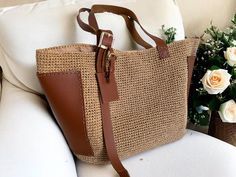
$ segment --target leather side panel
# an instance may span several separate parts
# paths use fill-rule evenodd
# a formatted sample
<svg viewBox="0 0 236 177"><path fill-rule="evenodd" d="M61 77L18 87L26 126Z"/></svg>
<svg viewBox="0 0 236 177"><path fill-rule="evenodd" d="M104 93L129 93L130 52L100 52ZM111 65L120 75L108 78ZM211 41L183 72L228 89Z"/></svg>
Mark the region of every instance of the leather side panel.
<svg viewBox="0 0 236 177"><path fill-rule="evenodd" d="M66 72L50 73L46 73L42 74L38 73L38 77L54 114L73 152L76 154L88 156L92 156L93 152L88 138L86 125L84 105L83 92L81 73L77 71L73 72Z"/></svg>
<svg viewBox="0 0 236 177"><path fill-rule="evenodd" d="M187 57L188 69L188 94L189 92L190 89L192 76L194 67L196 56L189 56Z"/></svg>

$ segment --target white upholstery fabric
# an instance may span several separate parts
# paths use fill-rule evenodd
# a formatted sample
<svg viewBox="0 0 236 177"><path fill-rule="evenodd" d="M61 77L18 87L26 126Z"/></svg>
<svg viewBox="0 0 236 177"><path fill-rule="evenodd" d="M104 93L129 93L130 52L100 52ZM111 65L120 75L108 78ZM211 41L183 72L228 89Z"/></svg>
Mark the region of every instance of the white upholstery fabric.
<svg viewBox="0 0 236 177"><path fill-rule="evenodd" d="M49 0L49 1L7 8L3 8L0 12L0 51L2 55L0 59L0 64L3 68L5 77L12 83L27 90L31 90L42 93L42 90L36 77L35 53L35 49L80 42L83 42L95 44L95 37L88 33L81 30L76 21L76 17L79 8L88 6L89 7L96 2L97 3L115 4L128 7L134 10L145 28L150 32L156 35L160 35L161 27L164 23L168 27L176 27L178 32L177 39L184 39L184 34L182 20L179 10L173 0L160 0L156 1L150 0L141 1L129 0L122 0L118 1L114 0L100 0L96 1L76 0ZM132 48L133 44L129 39L129 35L124 22L122 18L118 16L102 14L98 14L98 20L101 27L107 29L112 29L115 35L114 47L120 49L127 50Z"/></svg>
<svg viewBox="0 0 236 177"><path fill-rule="evenodd" d="M2 98L0 104L0 176L3 177L75 177L77 176L73 157L62 134L54 121L48 111L48 107L45 101L37 95L26 92L24 90L17 88L5 80L3 82Z"/></svg>
<svg viewBox="0 0 236 177"><path fill-rule="evenodd" d="M236 162L236 148L228 144L204 134L189 130L188 130L186 135L182 139L178 141L135 156L123 161L124 165L130 173L131 177L236 177L236 170L235 166ZM78 161L77 164L78 177L116 177L116 172L112 169L111 165L96 166L88 164Z"/></svg>

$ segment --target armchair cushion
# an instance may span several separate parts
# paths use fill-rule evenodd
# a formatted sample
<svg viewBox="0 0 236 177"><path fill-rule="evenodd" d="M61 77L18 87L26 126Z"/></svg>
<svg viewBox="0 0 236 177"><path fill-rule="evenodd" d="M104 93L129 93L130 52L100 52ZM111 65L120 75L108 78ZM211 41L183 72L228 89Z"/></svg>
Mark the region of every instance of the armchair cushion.
<svg viewBox="0 0 236 177"><path fill-rule="evenodd" d="M235 166L236 162L236 148L231 145L201 133L196 132L191 130L188 130L185 136L180 140L170 144L165 145L161 147L145 152L123 161L124 165L129 172L132 177L158 177L156 176L165 177L232 177L236 177L236 170ZM77 164L78 177L87 177L88 173L90 177L116 177L116 172L112 168L110 164L106 165L97 166L78 161Z"/></svg>
<svg viewBox="0 0 236 177"><path fill-rule="evenodd" d="M36 71L35 50L39 48L43 48L81 42L95 44L95 36L81 30L77 24L76 18L79 8L88 6L89 8L95 1L77 0L49 0L47 1L7 8L0 9L0 64L3 68L4 76L12 83L26 90L42 93L42 90L36 77ZM99 3L114 4L131 8L140 18L141 22L146 29L152 33L160 36L161 32L161 27L164 23L168 27L177 27L177 39L184 39L184 34L182 20L178 7L173 0L160 0L156 1L150 0L141 1L125 0L118 1L114 0L100 0ZM134 46L129 37L128 31L122 18L114 15L98 14L97 16L100 26L105 29L111 29L114 33L115 38L114 47L123 50L129 50ZM149 38L145 38L151 42Z"/></svg>

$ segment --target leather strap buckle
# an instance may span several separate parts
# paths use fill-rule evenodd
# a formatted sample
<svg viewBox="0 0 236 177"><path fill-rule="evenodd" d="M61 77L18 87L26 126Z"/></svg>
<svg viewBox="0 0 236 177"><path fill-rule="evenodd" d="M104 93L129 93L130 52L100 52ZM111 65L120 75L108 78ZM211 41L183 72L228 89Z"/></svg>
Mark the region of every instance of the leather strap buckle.
<svg viewBox="0 0 236 177"><path fill-rule="evenodd" d="M106 50L107 49L111 47L113 40L113 34L112 34L108 32L103 31L100 36L100 39L98 47Z"/></svg>

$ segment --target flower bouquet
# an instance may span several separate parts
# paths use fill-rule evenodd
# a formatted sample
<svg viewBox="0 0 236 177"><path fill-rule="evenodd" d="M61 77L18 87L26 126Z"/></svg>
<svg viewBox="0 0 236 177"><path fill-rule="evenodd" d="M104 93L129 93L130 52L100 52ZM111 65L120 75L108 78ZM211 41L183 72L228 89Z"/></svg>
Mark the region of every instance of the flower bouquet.
<svg viewBox="0 0 236 177"><path fill-rule="evenodd" d="M207 125L209 122L209 116L212 111L217 111L219 114L223 122L227 122L236 123L236 56L236 14L232 20L233 25L229 27L226 31L221 31L216 27L212 25L204 32L211 37L206 40L202 39L202 43L200 45L197 53L197 57L193 74L191 87L190 94L191 96L189 102L189 117L192 122L199 125Z"/></svg>
<svg viewBox="0 0 236 177"><path fill-rule="evenodd" d="M207 126L210 122L209 130L209 134L232 144L236 146L236 13L232 21L232 25L224 31L219 30L216 26L211 25L205 32L201 38L202 40L198 50L190 90L189 96L188 115L190 121L196 125ZM171 28L167 29L163 26L162 28L166 43L170 43L174 41L176 33L176 28ZM203 38L207 35L207 39Z"/></svg>
<svg viewBox="0 0 236 177"><path fill-rule="evenodd" d="M200 125L208 125L212 115L218 115L222 121L218 121L218 124L222 122L232 123L236 123L236 54L236 13L232 21L232 25L224 31L219 30L219 29L211 24L210 28L207 29L204 36L202 36L202 41L198 49L196 61L192 79L189 101L189 112L188 112L190 120L195 124ZM235 132L235 141L236 139L236 124L234 124ZM206 41L203 37L208 34L208 38ZM214 124L216 126L218 125Z"/></svg>

